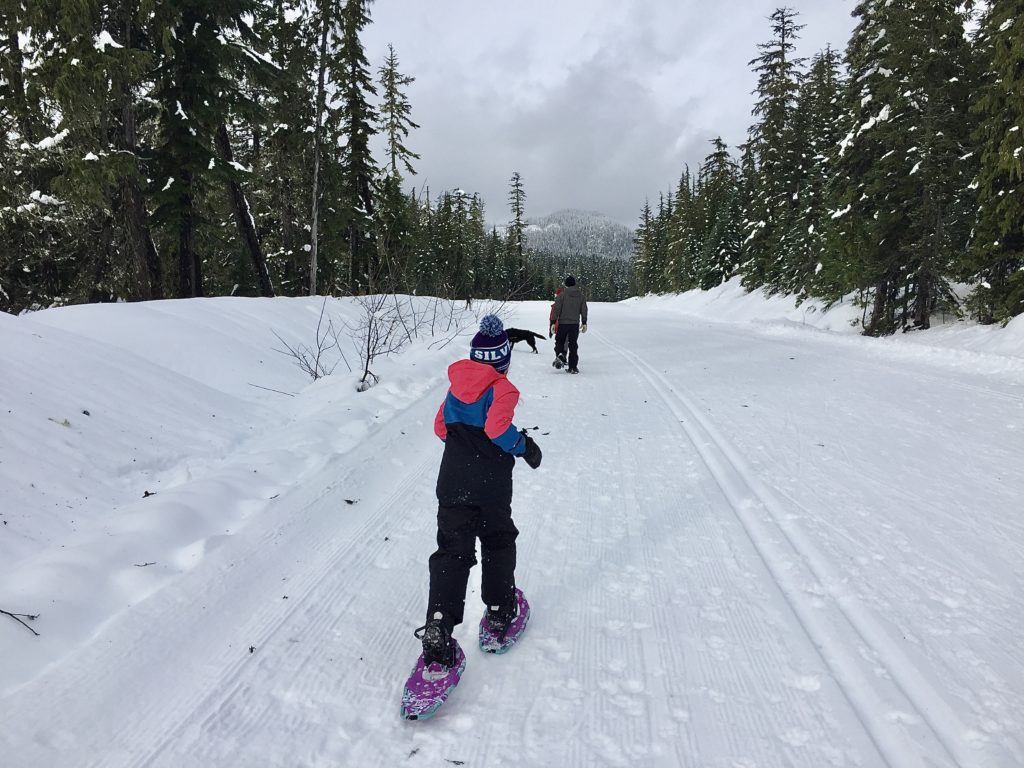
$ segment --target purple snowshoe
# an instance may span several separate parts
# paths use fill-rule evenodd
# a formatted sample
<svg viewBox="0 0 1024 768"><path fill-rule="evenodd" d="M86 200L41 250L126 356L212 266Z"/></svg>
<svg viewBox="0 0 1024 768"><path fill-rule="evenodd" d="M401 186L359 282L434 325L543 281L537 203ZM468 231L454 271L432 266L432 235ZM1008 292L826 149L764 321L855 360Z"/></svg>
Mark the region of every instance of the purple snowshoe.
<svg viewBox="0 0 1024 768"><path fill-rule="evenodd" d="M411 720L427 719L436 713L459 682L466 665L466 657L458 643L438 622L432 622L416 632L422 632L423 650L403 690L401 714L404 719Z"/></svg>
<svg viewBox="0 0 1024 768"><path fill-rule="evenodd" d="M496 610L488 609L481 620L479 628L479 642L481 650L490 653L502 654L508 651L517 641L524 631L530 617L530 605L520 589L516 588L515 593L516 600L514 613L510 610Z"/></svg>

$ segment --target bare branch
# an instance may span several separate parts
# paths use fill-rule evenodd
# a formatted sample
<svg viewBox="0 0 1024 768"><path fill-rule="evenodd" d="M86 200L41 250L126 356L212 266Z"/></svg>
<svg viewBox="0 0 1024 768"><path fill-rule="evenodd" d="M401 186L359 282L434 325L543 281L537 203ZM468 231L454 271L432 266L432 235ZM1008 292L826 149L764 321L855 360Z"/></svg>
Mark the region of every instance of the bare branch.
<svg viewBox="0 0 1024 768"><path fill-rule="evenodd" d="M25 620L33 621L39 617L38 613L34 615L28 614L14 613L0 609L0 614L7 615L29 630L35 636L40 636L37 631L27 624Z"/></svg>
<svg viewBox="0 0 1024 768"><path fill-rule="evenodd" d="M251 383L248 383L249 386L263 390L273 392L284 395L292 397L297 396L293 393L287 392Z"/></svg>

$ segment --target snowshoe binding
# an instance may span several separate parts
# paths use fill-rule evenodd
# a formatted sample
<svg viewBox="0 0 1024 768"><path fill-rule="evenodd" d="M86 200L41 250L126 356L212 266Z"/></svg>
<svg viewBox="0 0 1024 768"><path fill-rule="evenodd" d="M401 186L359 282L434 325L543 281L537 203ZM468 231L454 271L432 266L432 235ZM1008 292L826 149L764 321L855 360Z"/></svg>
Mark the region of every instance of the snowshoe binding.
<svg viewBox="0 0 1024 768"><path fill-rule="evenodd" d="M557 354L552 364L555 369L560 370L568 364L564 355L565 354Z"/></svg>
<svg viewBox="0 0 1024 768"><path fill-rule="evenodd" d="M458 684L466 664L466 657L460 646L440 620L435 619L415 631L416 637L422 640L423 650L404 688L401 709L403 720L422 720L433 716Z"/></svg>
<svg viewBox="0 0 1024 768"><path fill-rule="evenodd" d="M523 633L530 618L530 605L520 589L515 588L515 605L508 607L489 607L480 621L479 640L481 650L489 653L504 654L516 643Z"/></svg>

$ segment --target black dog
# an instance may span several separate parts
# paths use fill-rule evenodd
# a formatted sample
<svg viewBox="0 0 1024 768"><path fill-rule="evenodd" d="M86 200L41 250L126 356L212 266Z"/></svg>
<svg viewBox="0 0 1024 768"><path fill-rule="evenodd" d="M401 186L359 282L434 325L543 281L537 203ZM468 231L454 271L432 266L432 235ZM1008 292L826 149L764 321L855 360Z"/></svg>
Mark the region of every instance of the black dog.
<svg viewBox="0 0 1024 768"><path fill-rule="evenodd" d="M526 341L535 354L539 353L534 339L545 339L542 335L530 331L512 328L506 328L506 333L513 347L517 343L521 341Z"/></svg>

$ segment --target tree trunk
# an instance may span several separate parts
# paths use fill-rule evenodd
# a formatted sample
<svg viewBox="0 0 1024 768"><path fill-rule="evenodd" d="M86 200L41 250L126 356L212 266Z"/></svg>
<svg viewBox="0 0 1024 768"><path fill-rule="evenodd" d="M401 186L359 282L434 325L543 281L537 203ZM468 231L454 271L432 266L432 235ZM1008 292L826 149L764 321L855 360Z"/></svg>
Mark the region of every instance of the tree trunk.
<svg viewBox="0 0 1024 768"><path fill-rule="evenodd" d="M120 199L129 249L133 255L138 297L144 300L164 298L162 265L150 230L144 197L137 176L137 164L130 173L120 179L121 191ZM121 83L122 125L121 148L135 159L137 148L137 137L135 105L131 84L125 80ZM121 42L125 49L131 49L135 6L132 0L125 0L122 5L123 38Z"/></svg>
<svg viewBox="0 0 1024 768"><path fill-rule="evenodd" d="M104 283L108 278L110 271L110 266L113 260L112 244L114 227L112 217L105 214L98 234L100 242L94 253L92 274L89 289L88 303L95 303L111 301L111 293L108 286L104 287Z"/></svg>
<svg viewBox="0 0 1024 768"><path fill-rule="evenodd" d="M258 238L248 201L240 184L233 180L229 180L227 186L234 216L239 233L252 260L258 279L260 294L265 297L274 297L274 292L265 256ZM216 133L216 145L222 160L230 166L233 162L233 156L226 124L220 123Z"/></svg>
<svg viewBox="0 0 1024 768"><path fill-rule="evenodd" d="M294 211L292 207L292 181L290 175L285 175L280 180L279 188L280 200L280 217L279 221L281 242L281 250L284 257L283 264L283 277L287 293L295 296L296 290L294 283L297 277L297 266L295 256Z"/></svg>
<svg viewBox="0 0 1024 768"><path fill-rule="evenodd" d="M310 295L314 296L317 292L318 247L319 201L319 174L322 142L323 118L325 107L326 56L328 32L327 0L321 0L321 34L319 44L319 57L317 99L314 136L314 157L313 176L310 254Z"/></svg>
<svg viewBox="0 0 1024 768"><path fill-rule="evenodd" d="M183 214L179 221L179 239L178 250L179 272L179 297L183 298L198 297L203 295L201 263L195 249L195 229L194 202L192 192L192 173L186 170L182 173L182 183L181 206Z"/></svg>
<svg viewBox="0 0 1024 768"><path fill-rule="evenodd" d="M914 325L919 329L928 329L930 325L931 285L931 276L927 272L923 271L918 275L916 295Z"/></svg>
<svg viewBox="0 0 1024 768"><path fill-rule="evenodd" d="M160 299L164 298L162 265L148 223L148 213L146 209L143 194L136 178L126 177L122 181L122 191L121 195L126 232L133 255L136 272L139 298L143 300Z"/></svg>
<svg viewBox="0 0 1024 768"><path fill-rule="evenodd" d="M870 320L868 326L865 330L865 335L880 336L880 331L888 301L888 296L889 288L887 280L881 279L875 287L875 292Z"/></svg>

